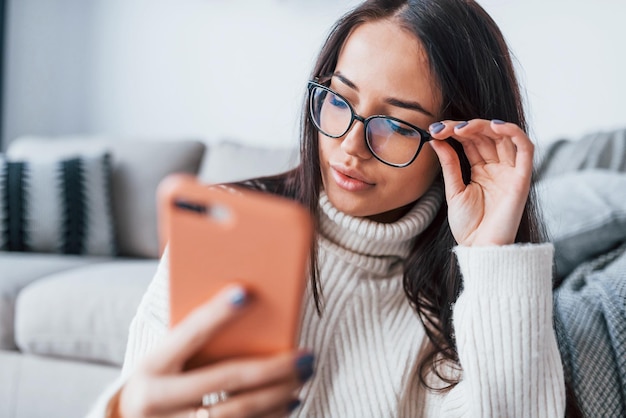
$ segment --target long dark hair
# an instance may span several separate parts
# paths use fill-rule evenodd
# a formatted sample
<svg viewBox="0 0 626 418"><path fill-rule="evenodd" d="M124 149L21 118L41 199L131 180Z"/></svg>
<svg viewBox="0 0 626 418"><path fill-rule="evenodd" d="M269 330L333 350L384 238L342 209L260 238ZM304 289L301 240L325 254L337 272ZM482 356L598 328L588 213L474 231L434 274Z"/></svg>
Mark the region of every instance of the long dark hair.
<svg viewBox="0 0 626 418"><path fill-rule="evenodd" d="M499 119L514 123L527 131L522 99L510 54L502 34L496 24L480 5L470 0L373 0L365 2L342 17L332 29L316 61L311 78L328 75L334 72L342 46L354 28L366 22L389 19L413 34L423 46L429 58L431 69L442 95L442 105L437 116L439 120ZM416 241L405 263L403 284L406 296L419 315L431 344L431 350L419 365L421 383L428 387L426 376L432 371L447 384L447 389L452 388L458 381L442 372L442 363L458 365L458 357L454 337L451 307L461 291L462 279L452 249L456 244L449 227L447 217L447 207L444 202L432 223ZM299 166L291 172L271 178L260 179L256 184L267 190L294 198L308 207L316 220L319 214L318 201L322 184L320 171L318 145L318 132L308 117L305 103L301 124L302 136ZM534 192L530 192L516 238L516 242L536 243L546 241L535 206ZM311 254L311 284L318 312L323 312L322 290L319 284L315 247ZM470 182L470 168L459 142L448 140L459 154L465 184Z"/></svg>

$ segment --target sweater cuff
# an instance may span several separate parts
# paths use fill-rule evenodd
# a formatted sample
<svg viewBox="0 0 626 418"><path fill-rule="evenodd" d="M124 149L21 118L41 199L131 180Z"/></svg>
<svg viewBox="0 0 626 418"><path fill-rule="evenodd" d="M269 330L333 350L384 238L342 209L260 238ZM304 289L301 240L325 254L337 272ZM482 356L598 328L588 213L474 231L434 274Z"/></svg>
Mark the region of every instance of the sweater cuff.
<svg viewBox="0 0 626 418"><path fill-rule="evenodd" d="M463 278L464 292L479 292L485 294L510 295L533 294L538 295L551 293L552 289L553 256L554 248L551 243L543 244L518 244L502 246L472 247L458 246L454 248Z"/></svg>

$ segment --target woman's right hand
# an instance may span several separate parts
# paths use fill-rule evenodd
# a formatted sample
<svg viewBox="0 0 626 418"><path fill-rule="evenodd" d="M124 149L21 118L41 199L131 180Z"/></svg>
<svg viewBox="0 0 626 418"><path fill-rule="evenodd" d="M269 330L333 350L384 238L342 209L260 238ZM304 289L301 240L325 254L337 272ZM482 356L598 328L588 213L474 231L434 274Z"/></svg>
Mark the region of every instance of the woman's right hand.
<svg viewBox="0 0 626 418"><path fill-rule="evenodd" d="M313 373L313 356L306 352L292 352L259 358L245 358L225 361L183 372L183 365L222 328L231 320L244 313L248 298L243 287L233 286L222 291L210 301L196 309L168 333L159 347L150 353L131 375L119 393L116 415L131 418L156 417L195 417L204 395L223 391L228 394L228 398L210 407L210 418L235 417L262 417L285 416L299 404L297 397L298 390Z"/></svg>

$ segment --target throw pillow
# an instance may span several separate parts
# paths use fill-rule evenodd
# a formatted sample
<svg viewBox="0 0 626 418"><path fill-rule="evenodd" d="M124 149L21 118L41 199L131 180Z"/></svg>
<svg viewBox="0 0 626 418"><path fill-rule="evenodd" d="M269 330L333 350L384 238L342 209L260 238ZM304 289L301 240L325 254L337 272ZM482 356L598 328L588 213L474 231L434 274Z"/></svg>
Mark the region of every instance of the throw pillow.
<svg viewBox="0 0 626 418"><path fill-rule="evenodd" d="M570 172L544 179L537 183L538 201L550 238L555 247L556 279L566 276L579 265L626 242L626 173L597 169Z"/></svg>
<svg viewBox="0 0 626 418"><path fill-rule="evenodd" d="M109 154L105 153L97 156L77 156L71 158L47 161L9 160L0 155L0 250L7 251L54 252L68 254L82 254L111 256L116 254L110 188L111 164Z"/></svg>
<svg viewBox="0 0 626 418"><path fill-rule="evenodd" d="M157 223L156 189L160 181L167 175L178 172L193 174L197 172L204 155L206 147L201 141L181 139L140 139L117 137L77 136L59 136L57 137L20 137L11 142L7 150L10 159L62 159L77 155L99 155L105 152L110 153L112 164L112 188L113 216L115 221L118 256L128 257L159 258Z"/></svg>

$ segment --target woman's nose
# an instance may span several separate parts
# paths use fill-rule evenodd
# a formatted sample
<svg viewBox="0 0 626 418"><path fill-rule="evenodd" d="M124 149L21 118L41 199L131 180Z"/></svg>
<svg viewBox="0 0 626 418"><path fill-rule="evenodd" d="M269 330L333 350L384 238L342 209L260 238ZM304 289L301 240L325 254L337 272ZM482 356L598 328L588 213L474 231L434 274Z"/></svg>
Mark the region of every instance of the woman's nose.
<svg viewBox="0 0 626 418"><path fill-rule="evenodd" d="M372 158L372 155L367 146L365 140L365 126L363 122L359 120L354 120L349 130L341 139L341 149L347 154L365 160Z"/></svg>

